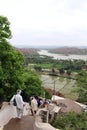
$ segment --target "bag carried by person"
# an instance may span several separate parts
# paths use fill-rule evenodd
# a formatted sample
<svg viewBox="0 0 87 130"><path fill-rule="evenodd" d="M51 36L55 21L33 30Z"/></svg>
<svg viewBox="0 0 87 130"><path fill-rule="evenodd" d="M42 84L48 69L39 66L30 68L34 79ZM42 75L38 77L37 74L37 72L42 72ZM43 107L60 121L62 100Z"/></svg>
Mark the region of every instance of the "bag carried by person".
<svg viewBox="0 0 87 130"><path fill-rule="evenodd" d="M16 99L14 97L13 104L15 106L17 106Z"/></svg>

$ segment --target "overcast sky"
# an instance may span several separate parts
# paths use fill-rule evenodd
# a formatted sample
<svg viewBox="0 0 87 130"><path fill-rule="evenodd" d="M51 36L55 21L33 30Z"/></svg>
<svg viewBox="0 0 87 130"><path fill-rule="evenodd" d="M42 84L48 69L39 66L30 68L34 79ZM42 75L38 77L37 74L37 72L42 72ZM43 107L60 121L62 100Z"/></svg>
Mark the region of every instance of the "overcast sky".
<svg viewBox="0 0 87 130"><path fill-rule="evenodd" d="M11 29L13 37L11 41L10 41L13 46L25 45L28 46L37 46L42 45L53 46L57 45L58 46L87 46L87 0L0 0L0 15L3 15L7 17L11 24Z"/></svg>

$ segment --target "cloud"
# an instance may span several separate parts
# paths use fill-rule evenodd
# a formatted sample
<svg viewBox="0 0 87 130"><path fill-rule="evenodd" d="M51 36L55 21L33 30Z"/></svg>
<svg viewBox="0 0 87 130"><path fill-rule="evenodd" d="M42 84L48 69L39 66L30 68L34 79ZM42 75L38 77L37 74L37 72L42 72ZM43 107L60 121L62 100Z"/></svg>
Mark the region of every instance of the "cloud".
<svg viewBox="0 0 87 130"><path fill-rule="evenodd" d="M75 30L75 32L70 32L72 33L68 32L67 33L65 32L49 32L37 31L29 30L25 29L27 30L20 30L22 31L18 33L17 37L13 37L13 40L12 38L11 43L14 43L13 45L15 45L15 43L12 41L16 41L17 46L18 45L23 45L23 44L27 46L31 46L32 44L32 46L36 45L34 46L39 45L37 46L46 45L44 46L48 45L48 46L52 45L56 46L57 44L58 46L62 45L67 46L65 45L77 46L81 46L79 45L85 46L87 43L87 30L83 29Z"/></svg>
<svg viewBox="0 0 87 130"><path fill-rule="evenodd" d="M30 44L28 43L35 44L48 44L50 45L55 43L56 44L63 44L61 45L70 44L85 44L86 46L87 38L86 39L87 31L87 0L7 0L0 0L0 10L1 15L6 15L11 23L11 28L13 35L13 37L11 41L14 45L19 44Z"/></svg>

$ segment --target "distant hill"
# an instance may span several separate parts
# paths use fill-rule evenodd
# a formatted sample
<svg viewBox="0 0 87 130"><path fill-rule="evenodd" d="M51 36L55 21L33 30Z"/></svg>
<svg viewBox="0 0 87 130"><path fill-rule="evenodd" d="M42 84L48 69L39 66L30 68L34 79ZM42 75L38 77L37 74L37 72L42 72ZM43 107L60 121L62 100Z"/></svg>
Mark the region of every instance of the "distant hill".
<svg viewBox="0 0 87 130"><path fill-rule="evenodd" d="M38 52L36 52L40 49L30 48L15 48L24 54L25 55L38 55Z"/></svg>
<svg viewBox="0 0 87 130"><path fill-rule="evenodd" d="M67 55L72 54L83 55L87 55L87 48L83 48L75 47L59 47L61 48L51 49L48 51L51 53L62 54Z"/></svg>
<svg viewBox="0 0 87 130"><path fill-rule="evenodd" d="M59 48L55 47L57 48L53 47L55 48L47 47L49 48L45 47L43 48L15 48L24 54L25 55L38 55L38 51L41 50L46 50L46 49L51 53L61 54L68 55L72 54L79 55L87 55L87 48L85 47L57 47Z"/></svg>

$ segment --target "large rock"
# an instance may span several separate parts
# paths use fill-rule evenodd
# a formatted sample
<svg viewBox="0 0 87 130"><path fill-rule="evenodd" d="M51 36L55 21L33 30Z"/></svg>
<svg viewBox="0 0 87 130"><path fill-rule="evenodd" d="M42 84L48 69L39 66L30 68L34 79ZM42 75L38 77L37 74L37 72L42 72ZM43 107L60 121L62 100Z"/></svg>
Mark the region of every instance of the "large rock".
<svg viewBox="0 0 87 130"><path fill-rule="evenodd" d="M82 108L81 106L74 101L69 99L68 99L64 98L66 99L56 100L57 105L61 107L61 112L65 112L64 113L68 112L72 112L81 113L83 109Z"/></svg>

